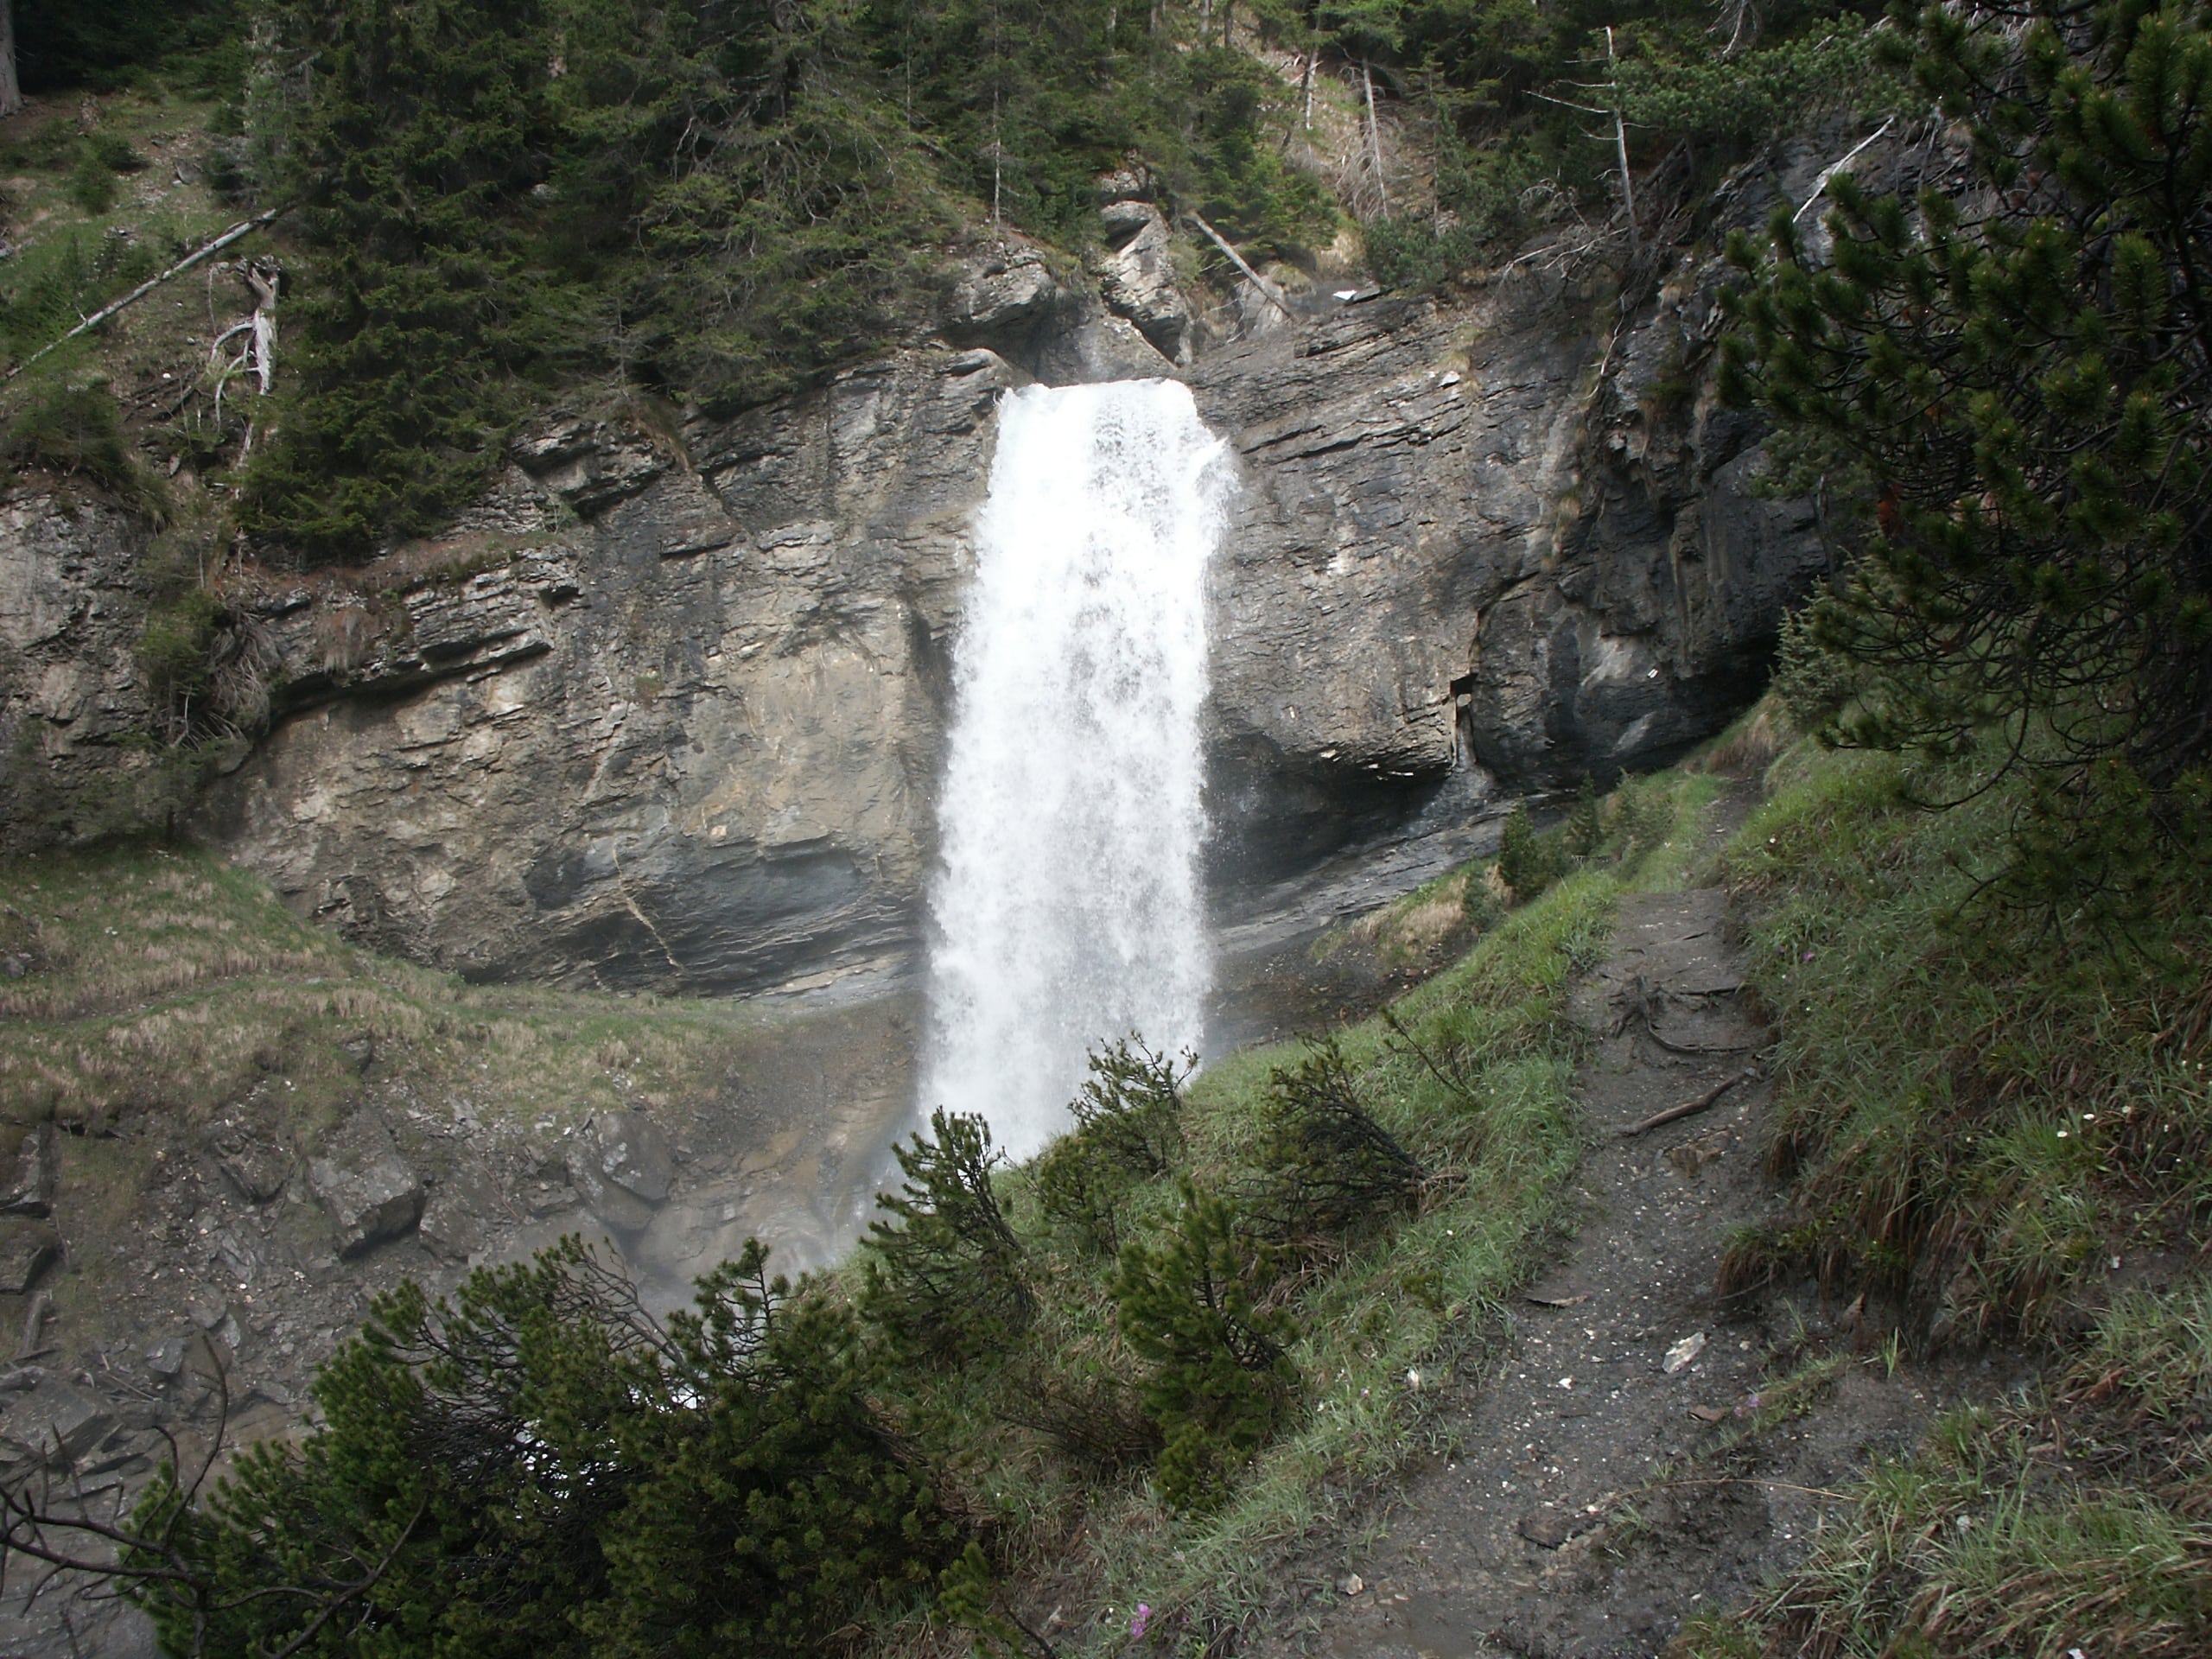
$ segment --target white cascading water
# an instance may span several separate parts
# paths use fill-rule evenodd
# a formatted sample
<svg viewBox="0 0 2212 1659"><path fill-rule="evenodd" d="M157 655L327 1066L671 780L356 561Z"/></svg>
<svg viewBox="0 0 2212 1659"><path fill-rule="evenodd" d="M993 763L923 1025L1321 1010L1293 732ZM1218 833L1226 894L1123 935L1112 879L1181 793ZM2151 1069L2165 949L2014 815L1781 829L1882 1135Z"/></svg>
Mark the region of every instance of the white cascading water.
<svg viewBox="0 0 2212 1659"><path fill-rule="evenodd" d="M939 817L943 864L932 890L931 1036L919 1105L983 1113L999 1145L1024 1158L1065 1128L1090 1047L1132 1033L1166 1052L1196 1046L1211 973L1198 868L1204 828L1199 719L1208 685L1205 582L1234 477L1225 446L1205 429L1187 387L1167 380L1018 390L1006 396L979 539L979 563L957 648L956 706Z"/></svg>

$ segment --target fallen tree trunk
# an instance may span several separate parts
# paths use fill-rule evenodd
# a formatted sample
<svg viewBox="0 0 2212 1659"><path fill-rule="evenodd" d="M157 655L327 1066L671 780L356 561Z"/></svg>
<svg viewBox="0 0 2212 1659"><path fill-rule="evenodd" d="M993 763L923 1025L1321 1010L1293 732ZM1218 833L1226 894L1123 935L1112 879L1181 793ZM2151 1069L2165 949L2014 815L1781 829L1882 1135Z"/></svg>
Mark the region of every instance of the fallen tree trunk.
<svg viewBox="0 0 2212 1659"><path fill-rule="evenodd" d="M1295 321L1294 314L1274 285L1259 273L1202 217L1193 210L1185 209L1182 215L1211 240L1243 275L1287 318Z"/></svg>
<svg viewBox="0 0 2212 1659"><path fill-rule="evenodd" d="M178 275L258 229L265 227L289 208L288 203L234 226L124 296L84 319L80 323L9 371L4 378L11 379L66 342L92 330Z"/></svg>

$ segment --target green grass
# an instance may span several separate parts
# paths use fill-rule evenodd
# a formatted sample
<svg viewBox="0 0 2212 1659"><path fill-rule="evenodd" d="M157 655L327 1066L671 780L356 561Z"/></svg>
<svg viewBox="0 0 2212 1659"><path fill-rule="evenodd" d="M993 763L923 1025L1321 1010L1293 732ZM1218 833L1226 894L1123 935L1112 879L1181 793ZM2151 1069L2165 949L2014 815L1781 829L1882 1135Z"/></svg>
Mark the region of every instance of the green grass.
<svg viewBox="0 0 2212 1659"><path fill-rule="evenodd" d="M2183 1659L2212 1648L2212 1464L2203 1410L2212 1393L2212 1281L2198 1279L2164 1295L2135 1294L2115 1302L2051 1387L1993 1410L1966 1410L1942 1420L1912 1456L1878 1461L1855 1489L1853 1510L1823 1528L1806 1560L1761 1593L1745 1616L1713 1617L1685 1629L1675 1651L1683 1659L1783 1655L1858 1659L1906 1655L1964 1659L2057 1659L2072 1650L2145 1659Z"/></svg>
<svg viewBox="0 0 2212 1659"><path fill-rule="evenodd" d="M2018 798L2004 784L1948 813L1920 810L1914 796L1980 782L1969 765L1917 777L1896 756L1830 754L1802 744L1783 751L1769 773L1770 793L1722 861L1750 924L1750 974L1778 1027L1770 1165L1786 1184L1787 1213L1736 1237L1723 1264L1724 1287L1744 1295L1815 1276L1832 1300L1868 1296L1867 1315L1891 1323L1889 1352L1996 1335L2025 1336L2055 1358L2050 1382L1999 1405L1943 1419L1913 1455L1875 1462L1800 1564L1742 1610L1694 1621L1676 1642L1680 1659L2057 1658L2072 1651L2177 1659L2212 1650L2212 1467L2204 1423L2212 1397L2212 1281L2117 1294L2115 1271L2201 1256L2208 1197L2212 935L2204 893L2177 874L2132 944L2088 938L1997 905L1977 889L2002 855Z"/></svg>
<svg viewBox="0 0 2212 1659"><path fill-rule="evenodd" d="M4 213L18 250L0 276L0 356L18 362L57 339L85 316L164 268L235 219L200 188L177 185L173 175L180 162L195 171L208 105L138 91L105 100L98 128L83 133L73 112L56 112L27 137L0 151L0 175L9 181ZM194 294L187 327L205 331L204 300Z"/></svg>
<svg viewBox="0 0 2212 1659"><path fill-rule="evenodd" d="M0 952L29 970L0 981L0 1122L19 1125L52 1117L77 1128L154 1115L192 1125L269 1081L308 1136L334 1121L362 1086L353 1044L369 1039L384 1076L404 1076L429 1098L465 1098L480 1121L568 1121L624 1103L693 1107L715 1099L760 1022L741 1013L704 1003L627 999L524 988L478 987L353 948L285 910L259 880L194 849L126 847L0 861Z"/></svg>
<svg viewBox="0 0 2212 1659"><path fill-rule="evenodd" d="M1338 1040L1369 1110L1430 1173L1423 1203L1397 1226L1302 1262L1274 1293L1294 1310L1300 1334L1291 1351L1300 1388L1288 1422L1238 1475L1220 1507L1192 1515L1164 1504L1141 1466L1110 1474L1079 1467L1048 1436L1009 1418L1034 1415L1035 1394L1140 1374L1115 1332L1109 1262L1056 1236L1036 1208L1026 1169L1002 1177L1001 1192L1044 1308L1022 1351L909 1379L898 1408L955 1473L1033 1624L1060 1607L1055 1648L1067 1657L1122 1651L1137 1605L1176 1650L1209 1651L1285 1608L1284 1565L1311 1541L1354 1532L1373 1515L1375 1495L1426 1441L1440 1388L1479 1366L1509 1324L1508 1300L1557 1236L1583 1139L1572 1086L1587 1035L1567 1011L1573 981L1604 956L1619 893L1679 871L1714 782L1676 778L1646 781L1629 817L1644 830L1493 924L1459 961L1395 1001L1389 1014L1344 1028ZM1232 1193L1249 1179L1269 1073L1300 1058L1297 1045L1235 1053L1200 1074L1185 1097L1186 1173L1204 1188ZM1163 1179L1136 1193L1125 1217L1124 1237L1174 1205L1172 1184ZM1412 907L1483 878L1472 868L1432 885ZM892 1650L925 1641L918 1621L884 1637Z"/></svg>
<svg viewBox="0 0 2212 1659"><path fill-rule="evenodd" d="M2000 853L2015 798L2004 785L1951 812L1930 813L1910 804L1906 766L1893 756L1822 754L1801 747L1777 762L1775 793L1735 840L1725 868L1751 913L1750 978L1778 1021L1771 1166L1793 1182L1790 1215L1736 1240L1723 1273L1727 1288L1742 1291L1789 1275L1815 1274L1831 1295L1885 1298L1917 1340L2001 1331L2058 1332L2094 1313L2112 1257L2171 1243L2189 1233L2212 1190L2212 1093L2206 1067L2212 1056L2212 925L2203 894L2177 880L2157 920L2164 950L2152 955L2075 938L1975 893Z"/></svg>

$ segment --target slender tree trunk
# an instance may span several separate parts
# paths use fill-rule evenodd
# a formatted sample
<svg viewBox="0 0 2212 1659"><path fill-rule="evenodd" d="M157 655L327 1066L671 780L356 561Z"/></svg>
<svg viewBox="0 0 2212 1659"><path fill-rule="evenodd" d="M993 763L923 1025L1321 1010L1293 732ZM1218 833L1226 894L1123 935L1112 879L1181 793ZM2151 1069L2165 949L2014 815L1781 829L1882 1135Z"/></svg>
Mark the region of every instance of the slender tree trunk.
<svg viewBox="0 0 2212 1659"><path fill-rule="evenodd" d="M244 275L256 302L251 321L255 372L259 392L265 397L272 391L276 334L275 313L282 270L272 262L247 264Z"/></svg>
<svg viewBox="0 0 2212 1659"><path fill-rule="evenodd" d="M1381 149L1371 66L1363 60L1362 68L1371 164L1382 215L1388 216L1389 203Z"/></svg>
<svg viewBox="0 0 2212 1659"><path fill-rule="evenodd" d="M1627 218L1629 247L1632 256L1638 251L1638 227L1618 73L1612 28L1608 25L1605 30L1607 44L1609 67L1612 76L1611 99L1618 156L1623 186L1624 207Z"/></svg>
<svg viewBox="0 0 2212 1659"><path fill-rule="evenodd" d="M0 117L14 114L21 110L22 103L16 66L11 0L0 0Z"/></svg>
<svg viewBox="0 0 2212 1659"><path fill-rule="evenodd" d="M1304 56L1300 87L1303 104L1303 114L1300 123L1294 127L1287 124L1281 144L1281 155L1288 156L1295 140L1311 132L1313 122L1313 86L1317 50L1309 50Z"/></svg>

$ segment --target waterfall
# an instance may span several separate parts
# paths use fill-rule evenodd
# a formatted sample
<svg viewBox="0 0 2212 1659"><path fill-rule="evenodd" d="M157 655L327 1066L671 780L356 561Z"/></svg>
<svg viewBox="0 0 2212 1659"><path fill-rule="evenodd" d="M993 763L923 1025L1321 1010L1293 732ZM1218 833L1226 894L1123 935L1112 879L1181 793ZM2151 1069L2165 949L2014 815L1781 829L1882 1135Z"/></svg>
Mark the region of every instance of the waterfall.
<svg viewBox="0 0 2212 1659"><path fill-rule="evenodd" d="M1198 874L1204 817L1198 722L1208 685L1205 575L1233 480L1225 446L1206 431L1185 385L1152 380L1014 391L1001 402L998 443L979 531L979 563L956 648L955 711L939 817L942 863L931 892L931 1033L919 1105L983 1113L1001 1146L1027 1157L1065 1126L1090 1046L1133 1033L1169 1052L1196 1045L1210 971Z"/></svg>

